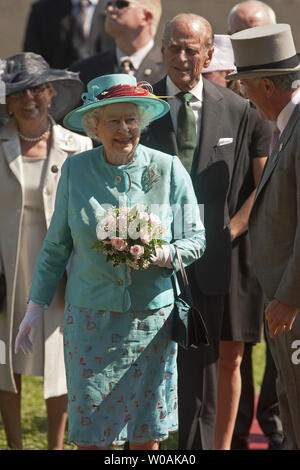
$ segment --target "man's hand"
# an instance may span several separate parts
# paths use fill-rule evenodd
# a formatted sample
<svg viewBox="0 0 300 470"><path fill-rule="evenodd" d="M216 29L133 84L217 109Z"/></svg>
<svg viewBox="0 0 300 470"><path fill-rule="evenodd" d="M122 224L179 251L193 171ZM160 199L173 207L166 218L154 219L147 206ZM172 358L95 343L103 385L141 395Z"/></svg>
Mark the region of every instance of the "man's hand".
<svg viewBox="0 0 300 470"><path fill-rule="evenodd" d="M274 298L268 305L265 310L265 313L268 324L270 338L274 338L275 334L281 334L286 331L291 331L294 321L299 310L299 308L284 303Z"/></svg>

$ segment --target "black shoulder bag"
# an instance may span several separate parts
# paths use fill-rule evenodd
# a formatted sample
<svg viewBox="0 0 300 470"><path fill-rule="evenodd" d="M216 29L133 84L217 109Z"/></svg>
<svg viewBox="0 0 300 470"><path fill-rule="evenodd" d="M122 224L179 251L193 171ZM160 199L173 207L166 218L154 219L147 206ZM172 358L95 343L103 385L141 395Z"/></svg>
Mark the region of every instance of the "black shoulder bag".
<svg viewBox="0 0 300 470"><path fill-rule="evenodd" d="M174 277L175 273L171 278L175 297L174 304L172 335L172 339L182 347L186 349L190 347L196 347L196 348L202 344L209 345L207 328L200 312L194 305L188 280L181 257L179 250L176 248L176 254L180 267L183 285L183 290L182 294L178 296Z"/></svg>

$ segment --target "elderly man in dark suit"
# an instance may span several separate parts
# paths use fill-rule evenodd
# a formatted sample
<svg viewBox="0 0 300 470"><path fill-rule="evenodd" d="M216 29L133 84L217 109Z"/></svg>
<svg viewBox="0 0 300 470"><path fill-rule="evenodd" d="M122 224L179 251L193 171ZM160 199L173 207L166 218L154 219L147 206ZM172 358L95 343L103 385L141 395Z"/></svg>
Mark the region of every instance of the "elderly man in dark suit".
<svg viewBox="0 0 300 470"><path fill-rule="evenodd" d="M266 297L267 306L265 310L270 347L278 371L277 390L284 437L281 449L300 450L300 414L299 410L300 380L299 354L300 320L299 312L300 304L300 117L300 64L299 57L296 53L290 26L286 24L278 24L247 29L231 36L238 72L228 76L232 79L240 79L245 87L248 97L253 101L263 117L276 122L276 127L268 161L257 189L249 220L249 230L254 263L258 277Z"/></svg>
<svg viewBox="0 0 300 470"><path fill-rule="evenodd" d="M217 375L218 349L222 328L224 301L224 295L229 291L230 275L231 247L230 220L237 210L238 197L247 166L247 133L249 109L248 102L228 89L209 82L202 78L201 70L209 65L213 52L213 34L210 24L202 17L192 14L179 14L168 22L164 33L162 51L168 74L153 87L156 95L165 96L170 105L170 113L161 119L157 125L151 125L144 137L143 143L166 152L179 155L186 168L190 171L199 204L204 204L204 221L206 232L207 247L202 259L195 262L188 271L194 299L204 315L208 329L210 346L187 350L180 349L178 358L179 378L179 449L211 449L213 445L217 402Z"/></svg>
<svg viewBox="0 0 300 470"><path fill-rule="evenodd" d="M146 81L152 84L161 79L165 72L165 68L160 49L154 42L154 38L161 16L161 0L136 0L132 1L108 1L106 11L105 31L115 40L116 47L77 62L69 68L73 71L79 71L81 80L86 84L92 79L98 76L114 73L129 73L135 75L138 81Z"/></svg>

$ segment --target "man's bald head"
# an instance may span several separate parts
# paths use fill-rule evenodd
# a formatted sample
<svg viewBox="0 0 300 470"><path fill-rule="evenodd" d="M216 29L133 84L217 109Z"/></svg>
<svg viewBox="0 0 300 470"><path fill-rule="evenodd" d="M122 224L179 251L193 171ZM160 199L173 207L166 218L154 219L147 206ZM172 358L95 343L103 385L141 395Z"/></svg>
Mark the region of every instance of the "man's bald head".
<svg viewBox="0 0 300 470"><path fill-rule="evenodd" d="M196 86L201 77L202 69L208 67L213 53L213 32L210 23L203 17L193 14L178 14L166 24L162 42L162 53L166 66L167 74L175 85L182 91L190 91Z"/></svg>
<svg viewBox="0 0 300 470"><path fill-rule="evenodd" d="M163 36L162 43L163 47L166 47L170 40L174 31L177 30L193 30L196 34L198 33L200 38L204 39L205 46L209 49L209 48L213 47L213 33L212 28L210 24L204 17L191 13L182 13L177 15L167 22L165 28Z"/></svg>
<svg viewBox="0 0 300 470"><path fill-rule="evenodd" d="M263 2L253 0L249 0L236 4L231 10L228 16L228 34L232 34L239 31L250 28L258 26L262 26L268 24L276 24L276 16L274 10L269 6Z"/></svg>

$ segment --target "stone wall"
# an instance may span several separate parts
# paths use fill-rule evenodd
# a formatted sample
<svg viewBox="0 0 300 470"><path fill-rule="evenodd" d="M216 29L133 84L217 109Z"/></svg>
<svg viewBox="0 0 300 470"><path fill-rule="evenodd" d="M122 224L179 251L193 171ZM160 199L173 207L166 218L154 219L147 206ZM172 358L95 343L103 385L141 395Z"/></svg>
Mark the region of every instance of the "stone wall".
<svg viewBox="0 0 300 470"><path fill-rule="evenodd" d="M4 58L21 51L26 23L32 0L0 0L0 58ZM238 1L230 0L162 0L163 4L163 15L157 36L157 41L160 41L164 23L178 13L183 12L194 12L203 16L212 24L215 33L224 34L228 31L226 23L228 13L231 8ZM299 26L300 8L300 0L270 0L265 2L269 4L276 12L278 22L291 24L297 50L300 51L300 30Z"/></svg>

